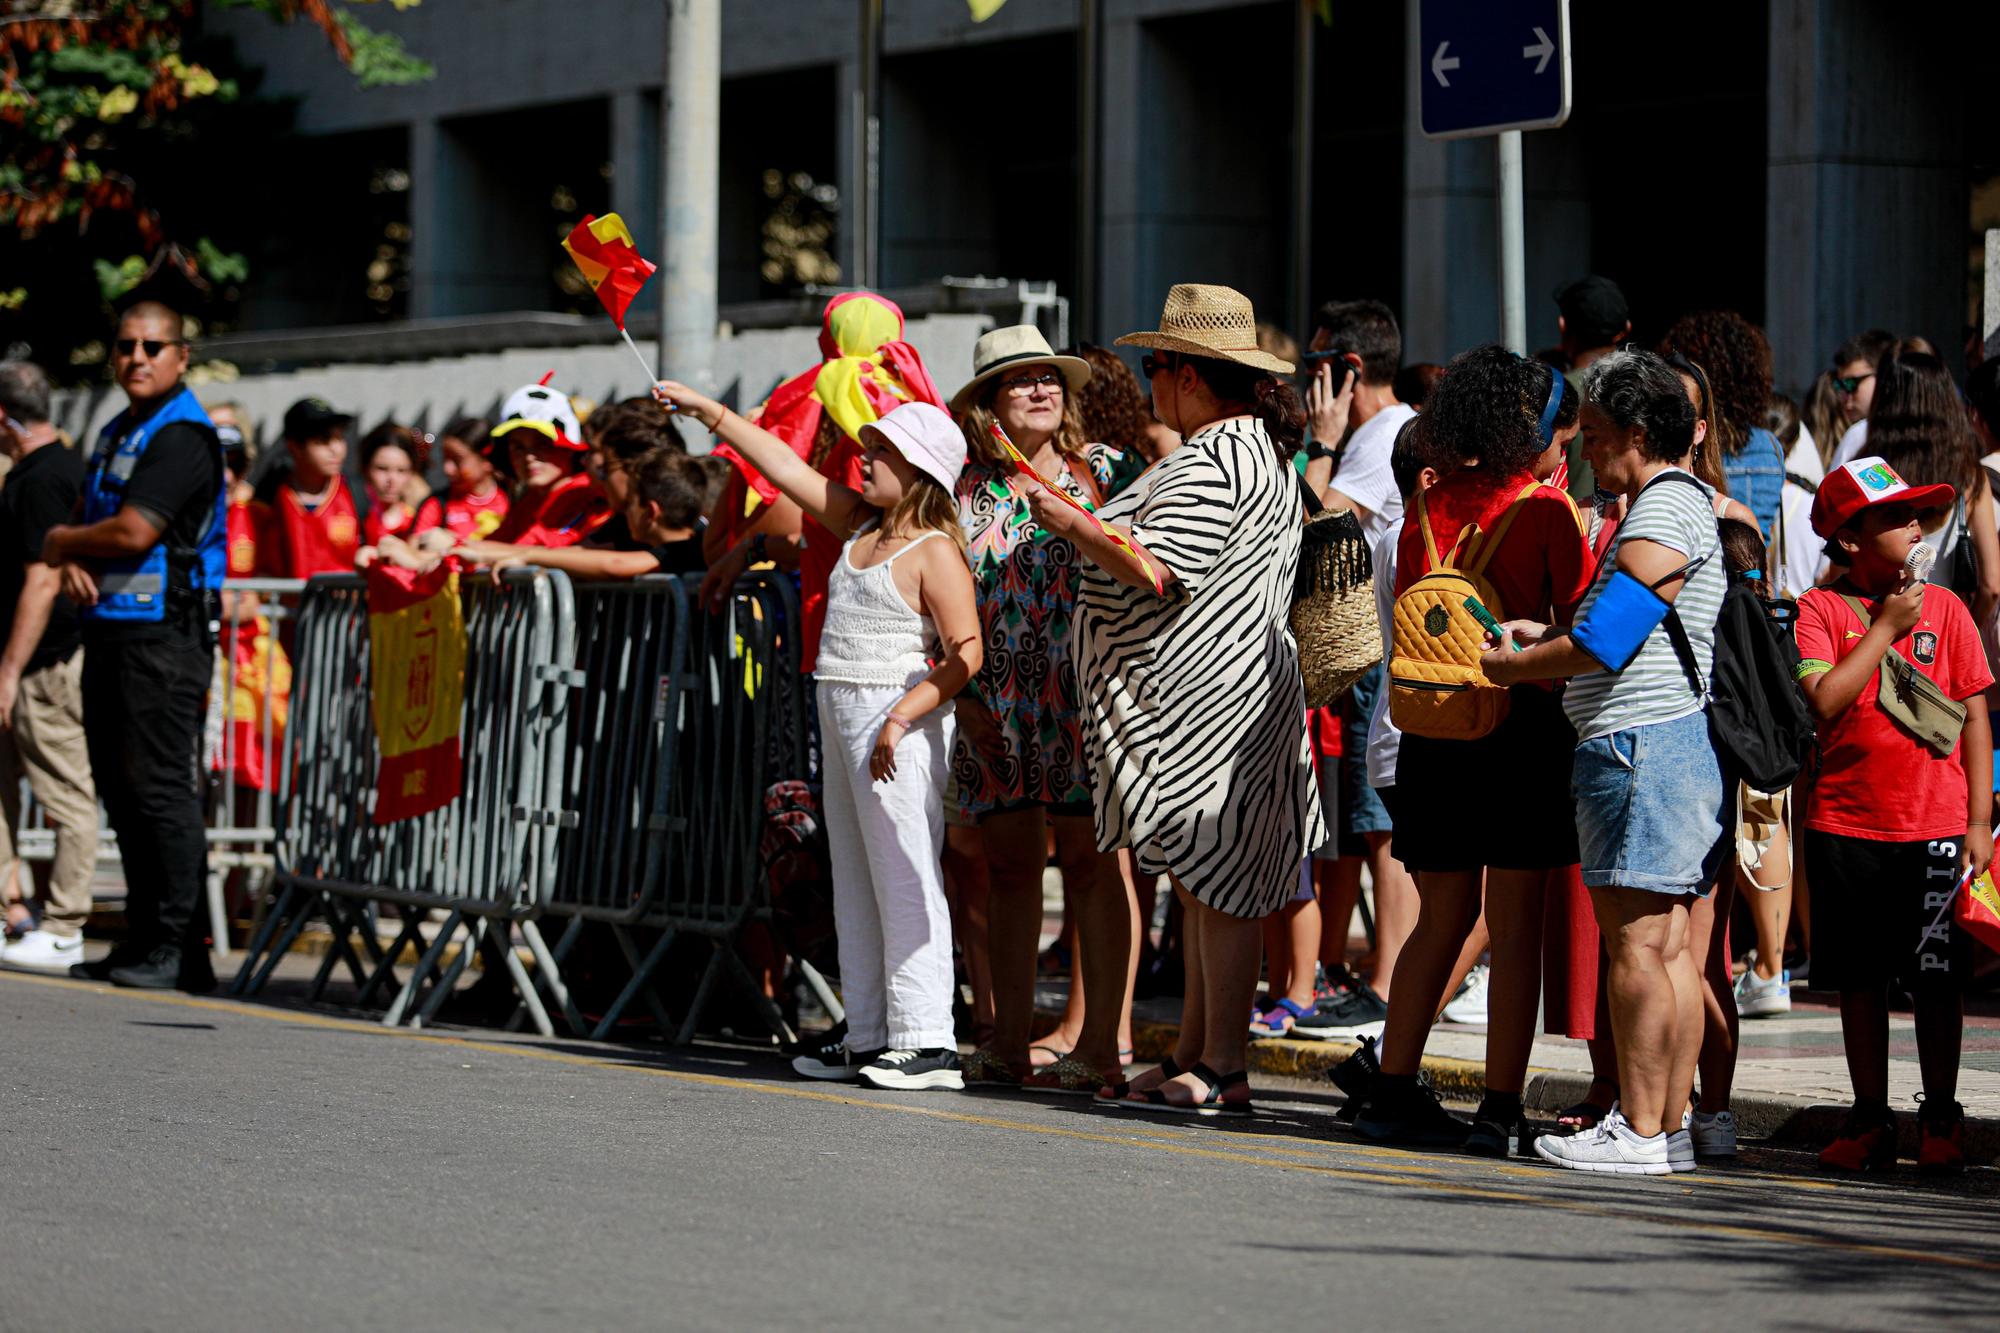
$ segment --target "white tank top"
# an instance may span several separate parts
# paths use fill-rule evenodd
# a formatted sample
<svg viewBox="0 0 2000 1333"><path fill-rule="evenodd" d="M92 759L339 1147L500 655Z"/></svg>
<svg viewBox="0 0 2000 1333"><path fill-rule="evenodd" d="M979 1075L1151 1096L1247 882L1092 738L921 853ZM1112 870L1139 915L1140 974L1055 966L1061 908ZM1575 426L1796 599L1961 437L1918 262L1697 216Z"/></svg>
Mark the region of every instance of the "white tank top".
<svg viewBox="0 0 2000 1333"><path fill-rule="evenodd" d="M945 535L934 530L919 537L885 561L866 569L856 568L851 559L855 539L850 539L830 574L825 616L815 676L820 682L903 688L929 673L937 633L931 618L911 609L896 586L892 569L896 562L929 539Z"/></svg>

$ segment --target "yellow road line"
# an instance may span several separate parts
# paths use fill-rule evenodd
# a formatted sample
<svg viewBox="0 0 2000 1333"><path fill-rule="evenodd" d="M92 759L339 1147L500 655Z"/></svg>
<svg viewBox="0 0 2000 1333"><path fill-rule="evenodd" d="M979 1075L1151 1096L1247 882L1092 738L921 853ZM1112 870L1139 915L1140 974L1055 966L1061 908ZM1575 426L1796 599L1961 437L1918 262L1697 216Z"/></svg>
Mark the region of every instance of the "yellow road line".
<svg viewBox="0 0 2000 1333"><path fill-rule="evenodd" d="M638 1062L403 1028L388 1028L364 1021L166 992L129 990L15 972L0 972L5 980L308 1027L424 1042L451 1049L475 1051L578 1068L640 1074L686 1085L777 1096L922 1117L1001 1130L1332 1176L1342 1179L1401 1185L1459 1197L1530 1205L1583 1215L1780 1244L1805 1244L1842 1252L1977 1271L2000 1272L2000 1262L1821 1236L1807 1232L1701 1218L1683 1218L1639 1209L1429 1177L1441 1169L1434 1164L1404 1160L1412 1155L1396 1148L1220 1130L1215 1135L1235 1141L1219 1147L1196 1146L1145 1124L1122 1125L1118 1132L1100 1132L905 1103L868 1100L815 1087L664 1068ZM1732 1172L1727 1182L1761 1183L1790 1188L1839 1188L1834 1184L1773 1175L1753 1176ZM1366 1166L1296 1159L1301 1155L1335 1153L1373 1158ZM1545 1169L1501 1163L1489 1169L1504 1175L1553 1179ZM1684 1189L1725 1183L1722 1177L1674 1179Z"/></svg>

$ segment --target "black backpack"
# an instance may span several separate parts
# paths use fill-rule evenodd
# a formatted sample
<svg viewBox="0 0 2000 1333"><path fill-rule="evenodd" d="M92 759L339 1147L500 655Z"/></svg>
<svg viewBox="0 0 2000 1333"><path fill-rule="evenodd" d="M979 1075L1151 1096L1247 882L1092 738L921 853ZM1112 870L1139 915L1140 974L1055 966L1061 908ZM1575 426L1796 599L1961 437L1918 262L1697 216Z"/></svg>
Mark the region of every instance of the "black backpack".
<svg viewBox="0 0 2000 1333"><path fill-rule="evenodd" d="M1743 581L1729 577L1715 627L1715 652L1712 678L1705 690L1690 641L1675 607L1669 607L1664 626L1695 694L1707 693L1710 738L1729 782L1739 780L1762 792L1776 792L1788 788L1806 767L1815 745L1814 723L1795 679L1800 659L1792 628L1798 613L1797 603L1783 599L1767 601ZM1670 472L1661 476L1695 483L1686 473ZM1679 572L1691 573L1699 560Z"/></svg>

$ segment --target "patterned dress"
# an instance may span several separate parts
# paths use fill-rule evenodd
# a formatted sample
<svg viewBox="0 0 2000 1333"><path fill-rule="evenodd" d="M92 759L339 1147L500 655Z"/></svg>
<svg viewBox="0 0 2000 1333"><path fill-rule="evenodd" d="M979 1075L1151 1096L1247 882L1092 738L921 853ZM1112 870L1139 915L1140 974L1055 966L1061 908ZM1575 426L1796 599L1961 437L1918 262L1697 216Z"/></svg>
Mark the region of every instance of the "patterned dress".
<svg viewBox="0 0 2000 1333"><path fill-rule="evenodd" d="M1295 476L1277 456L1261 421L1236 417L1201 429L1104 508L1104 518L1127 526L1179 579L1165 598L1118 581L1094 565L1086 566L1079 605L1077 662L1086 697L1086 746L1091 761L1099 848L1131 847L1142 872L1172 874L1203 904L1237 917L1258 917L1277 910L1298 888L1300 860L1328 837L1313 773L1298 652L1287 619L1300 545L1302 513Z"/></svg>
<svg viewBox="0 0 2000 1333"><path fill-rule="evenodd" d="M1090 806L1089 768L1080 734L1082 708L1073 658L1074 622L1081 562L1073 545L1034 525L1029 508L1000 465L974 459L962 472L955 492L961 525L967 535L985 650L984 663L975 683L978 695L996 719L1006 743L1005 761L991 765L960 736L952 758L952 783L964 814L977 818L998 809L1033 804L1082 810ZM1100 489L1107 484L1112 451L1093 444L1087 451L1088 466ZM1067 467L1055 481L1088 506L1094 498Z"/></svg>

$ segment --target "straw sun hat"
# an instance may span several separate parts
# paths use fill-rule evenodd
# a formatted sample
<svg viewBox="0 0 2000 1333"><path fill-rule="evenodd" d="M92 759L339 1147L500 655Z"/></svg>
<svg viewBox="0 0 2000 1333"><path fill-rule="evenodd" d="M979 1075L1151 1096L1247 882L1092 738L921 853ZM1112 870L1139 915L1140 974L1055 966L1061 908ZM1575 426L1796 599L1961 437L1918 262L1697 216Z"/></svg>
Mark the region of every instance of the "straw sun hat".
<svg viewBox="0 0 2000 1333"><path fill-rule="evenodd" d="M1092 368L1081 358L1055 354L1040 330L1030 324L995 328L981 336L974 345L974 376L951 397L950 406L953 413L961 413L973 402L980 389L987 381L1012 369L1031 364L1047 364L1062 374L1068 392L1074 394L1091 378Z"/></svg>
<svg viewBox="0 0 2000 1333"><path fill-rule="evenodd" d="M1255 313L1249 299L1229 287L1199 284L1175 284L1167 294L1158 330L1128 334L1117 339L1117 344L1178 352L1197 357L1228 361L1281 375L1293 373L1295 366L1258 348Z"/></svg>

